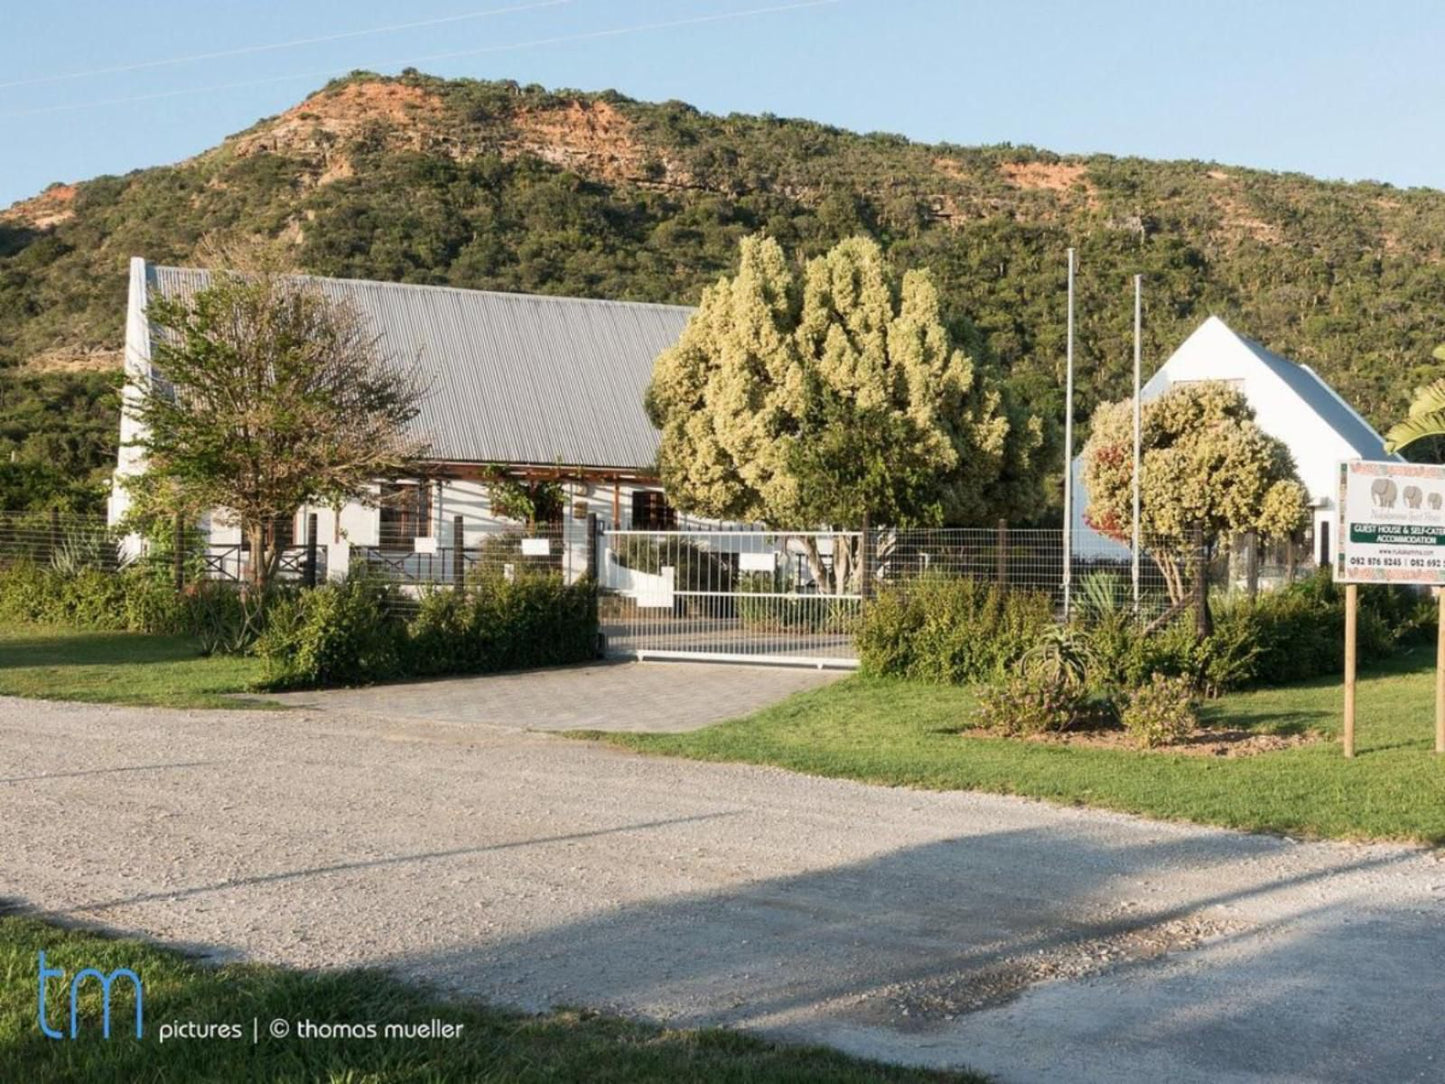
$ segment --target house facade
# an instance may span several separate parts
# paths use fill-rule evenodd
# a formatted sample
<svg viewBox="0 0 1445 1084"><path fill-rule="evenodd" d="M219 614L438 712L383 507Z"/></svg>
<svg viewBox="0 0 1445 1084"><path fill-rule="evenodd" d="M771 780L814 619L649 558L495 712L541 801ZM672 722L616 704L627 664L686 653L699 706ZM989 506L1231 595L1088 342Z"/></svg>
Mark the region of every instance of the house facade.
<svg viewBox="0 0 1445 1084"><path fill-rule="evenodd" d="M657 355L676 342L693 310L677 306L516 294L306 276L326 296L348 303L378 338L385 353L416 365L426 392L412 428L431 448L418 478L377 480L370 500L350 502L339 510L324 506L298 509L291 523L276 526L281 538L303 543L309 514L317 515L317 541L333 574L346 570L352 547L425 555L455 542L474 547L494 532L518 525L490 508L487 482L498 475L527 481L554 481L563 488L562 516L543 531L568 552L563 567L586 569L587 521L593 515L602 527L666 528L676 522L655 475L659 435L646 417L642 400ZM186 297L205 287L211 278L206 270L159 266L138 258L131 261L125 348L125 402L132 403L153 371L148 304L156 296ZM131 504L125 480L145 470L143 451L133 443L143 435L130 411L125 409L108 517L114 526ZM212 546L231 547L245 560L239 527L213 512L200 523Z"/></svg>
<svg viewBox="0 0 1445 1084"><path fill-rule="evenodd" d="M1238 387L1255 412L1258 426L1288 446L1311 503L1311 523L1308 540L1317 564L1328 565L1335 541L1330 536L1337 512L1339 462L1354 460L1399 460L1398 456L1385 451L1382 437L1312 369L1282 357L1232 330L1218 316L1210 316L1184 341L1142 388L1141 401L1150 402L1176 385L1218 380ZM1075 551L1104 552L1111 546L1127 558L1128 549L1094 531L1083 518L1089 500L1083 481L1082 457L1076 457L1072 466L1075 489L1073 535Z"/></svg>

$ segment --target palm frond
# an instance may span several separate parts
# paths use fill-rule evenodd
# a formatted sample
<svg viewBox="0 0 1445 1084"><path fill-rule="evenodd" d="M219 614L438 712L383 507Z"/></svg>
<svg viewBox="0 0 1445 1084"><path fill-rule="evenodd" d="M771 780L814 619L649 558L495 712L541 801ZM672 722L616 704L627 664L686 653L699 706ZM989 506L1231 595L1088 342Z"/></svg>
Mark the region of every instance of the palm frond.
<svg viewBox="0 0 1445 1084"><path fill-rule="evenodd" d="M1415 396L1410 405L1408 416L1412 418L1445 410L1445 379L1439 379L1427 386L1415 389Z"/></svg>
<svg viewBox="0 0 1445 1084"><path fill-rule="evenodd" d="M1413 407L1409 419L1392 427L1386 435L1384 446L1386 452L1396 452L1423 438L1434 436L1445 436L1445 402L1440 407L1432 412L1415 413Z"/></svg>

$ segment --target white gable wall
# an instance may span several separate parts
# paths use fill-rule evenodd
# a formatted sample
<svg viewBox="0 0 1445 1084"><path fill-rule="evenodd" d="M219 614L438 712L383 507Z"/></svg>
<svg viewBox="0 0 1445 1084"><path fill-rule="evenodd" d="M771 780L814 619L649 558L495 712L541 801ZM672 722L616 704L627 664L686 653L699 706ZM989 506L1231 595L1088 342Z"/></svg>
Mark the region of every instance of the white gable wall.
<svg viewBox="0 0 1445 1084"><path fill-rule="evenodd" d="M1313 507L1315 547L1317 560L1330 523L1334 522L1339 462L1363 458L1361 451L1218 317L1211 316L1186 340L1144 386L1141 397L1147 403L1181 382L1223 381L1236 384L1255 412L1258 426L1288 446ZM1073 473L1075 485L1074 552L1091 554L1109 552L1127 557L1127 550L1089 528L1082 517L1089 500L1082 481L1082 459L1076 456ZM1343 402L1311 372L1310 379L1319 383L1318 394L1329 397L1331 407ZM1388 458L1380 451L1364 449L1369 458ZM1357 419L1347 404L1344 409Z"/></svg>

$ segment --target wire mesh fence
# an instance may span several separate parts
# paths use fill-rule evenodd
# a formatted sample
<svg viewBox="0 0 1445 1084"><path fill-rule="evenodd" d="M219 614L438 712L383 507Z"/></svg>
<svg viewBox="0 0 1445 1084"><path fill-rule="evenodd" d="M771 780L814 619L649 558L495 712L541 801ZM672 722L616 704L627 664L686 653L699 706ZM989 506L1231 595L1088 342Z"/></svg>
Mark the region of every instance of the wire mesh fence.
<svg viewBox="0 0 1445 1084"><path fill-rule="evenodd" d="M1203 593L1267 590L1311 571L1312 563L1301 552L1276 553L1245 537L1206 547L1198 541L1146 539L1136 560L1128 547L1093 533L1066 540L1062 529L1014 530L1000 524L991 528L894 529L812 532L698 529L606 531L597 557L604 632L610 652L638 657L686 657L846 666L854 661L853 630L868 598L883 591L906 591L921 578L967 578L1008 592L1027 591L1046 595L1059 620L1100 620L1110 616L1150 623L1187 611Z"/></svg>
<svg viewBox="0 0 1445 1084"><path fill-rule="evenodd" d="M251 550L245 543L215 542L207 531L183 522L158 533L154 539L143 539L108 525L104 517L60 512L0 513L0 569L22 562L60 573L77 574L83 572L117 573L142 567L173 579L178 587L201 580L244 583L251 577ZM277 553L274 577L283 582L315 583L326 579L327 548L302 544L284 547Z"/></svg>
<svg viewBox="0 0 1445 1084"><path fill-rule="evenodd" d="M673 529L600 530L586 520L530 525L456 517L419 538L390 538L385 545L311 542L291 545L280 552L276 576L283 582L312 583L360 572L393 583L402 605L434 587L477 586L530 574L556 575L571 583L592 575L601 589L600 617L609 650L641 657L688 657L826 665L852 665L854 629L871 595L904 590L923 577L967 578L1005 590L1045 593L1059 618L1090 620L1113 613L1150 623L1191 606L1201 589L1214 594L1265 591L1309 574L1315 568L1306 547L1260 545L1247 538L1221 540L1211 547L1147 538L1136 563L1127 546L1091 533L1072 537L1072 559L1065 563L1065 535L1060 529L962 528L874 528L864 531L784 531L723 529L689 523ZM0 513L0 568L22 561L63 573L119 572L139 564L159 565L179 586L199 580L244 583L252 574L250 548L186 525L146 542L122 536L100 517L55 513Z"/></svg>

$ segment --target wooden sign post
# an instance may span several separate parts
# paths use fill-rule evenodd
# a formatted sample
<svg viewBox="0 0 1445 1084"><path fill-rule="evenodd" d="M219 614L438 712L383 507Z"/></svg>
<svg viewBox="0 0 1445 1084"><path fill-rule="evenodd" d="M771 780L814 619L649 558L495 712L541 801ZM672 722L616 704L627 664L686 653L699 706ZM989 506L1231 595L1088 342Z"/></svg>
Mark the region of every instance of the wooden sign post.
<svg viewBox="0 0 1445 1084"><path fill-rule="evenodd" d="M1438 603L1437 643L1436 706L1435 725L1436 723L1435 746L1435 754L1445 754L1445 588L1437 589Z"/></svg>
<svg viewBox="0 0 1445 1084"><path fill-rule="evenodd" d="M1435 688L1435 754L1445 754L1445 466L1388 462L1356 461L1341 463L1334 580L1345 585L1344 700L1343 751L1347 759L1355 756L1355 734L1358 584L1384 583L1433 586L1438 596L1437 668Z"/></svg>
<svg viewBox="0 0 1445 1084"><path fill-rule="evenodd" d="M1344 673L1344 719L1343 742L1345 758L1354 757L1357 644L1357 598L1358 586L1352 582L1345 586Z"/></svg>

